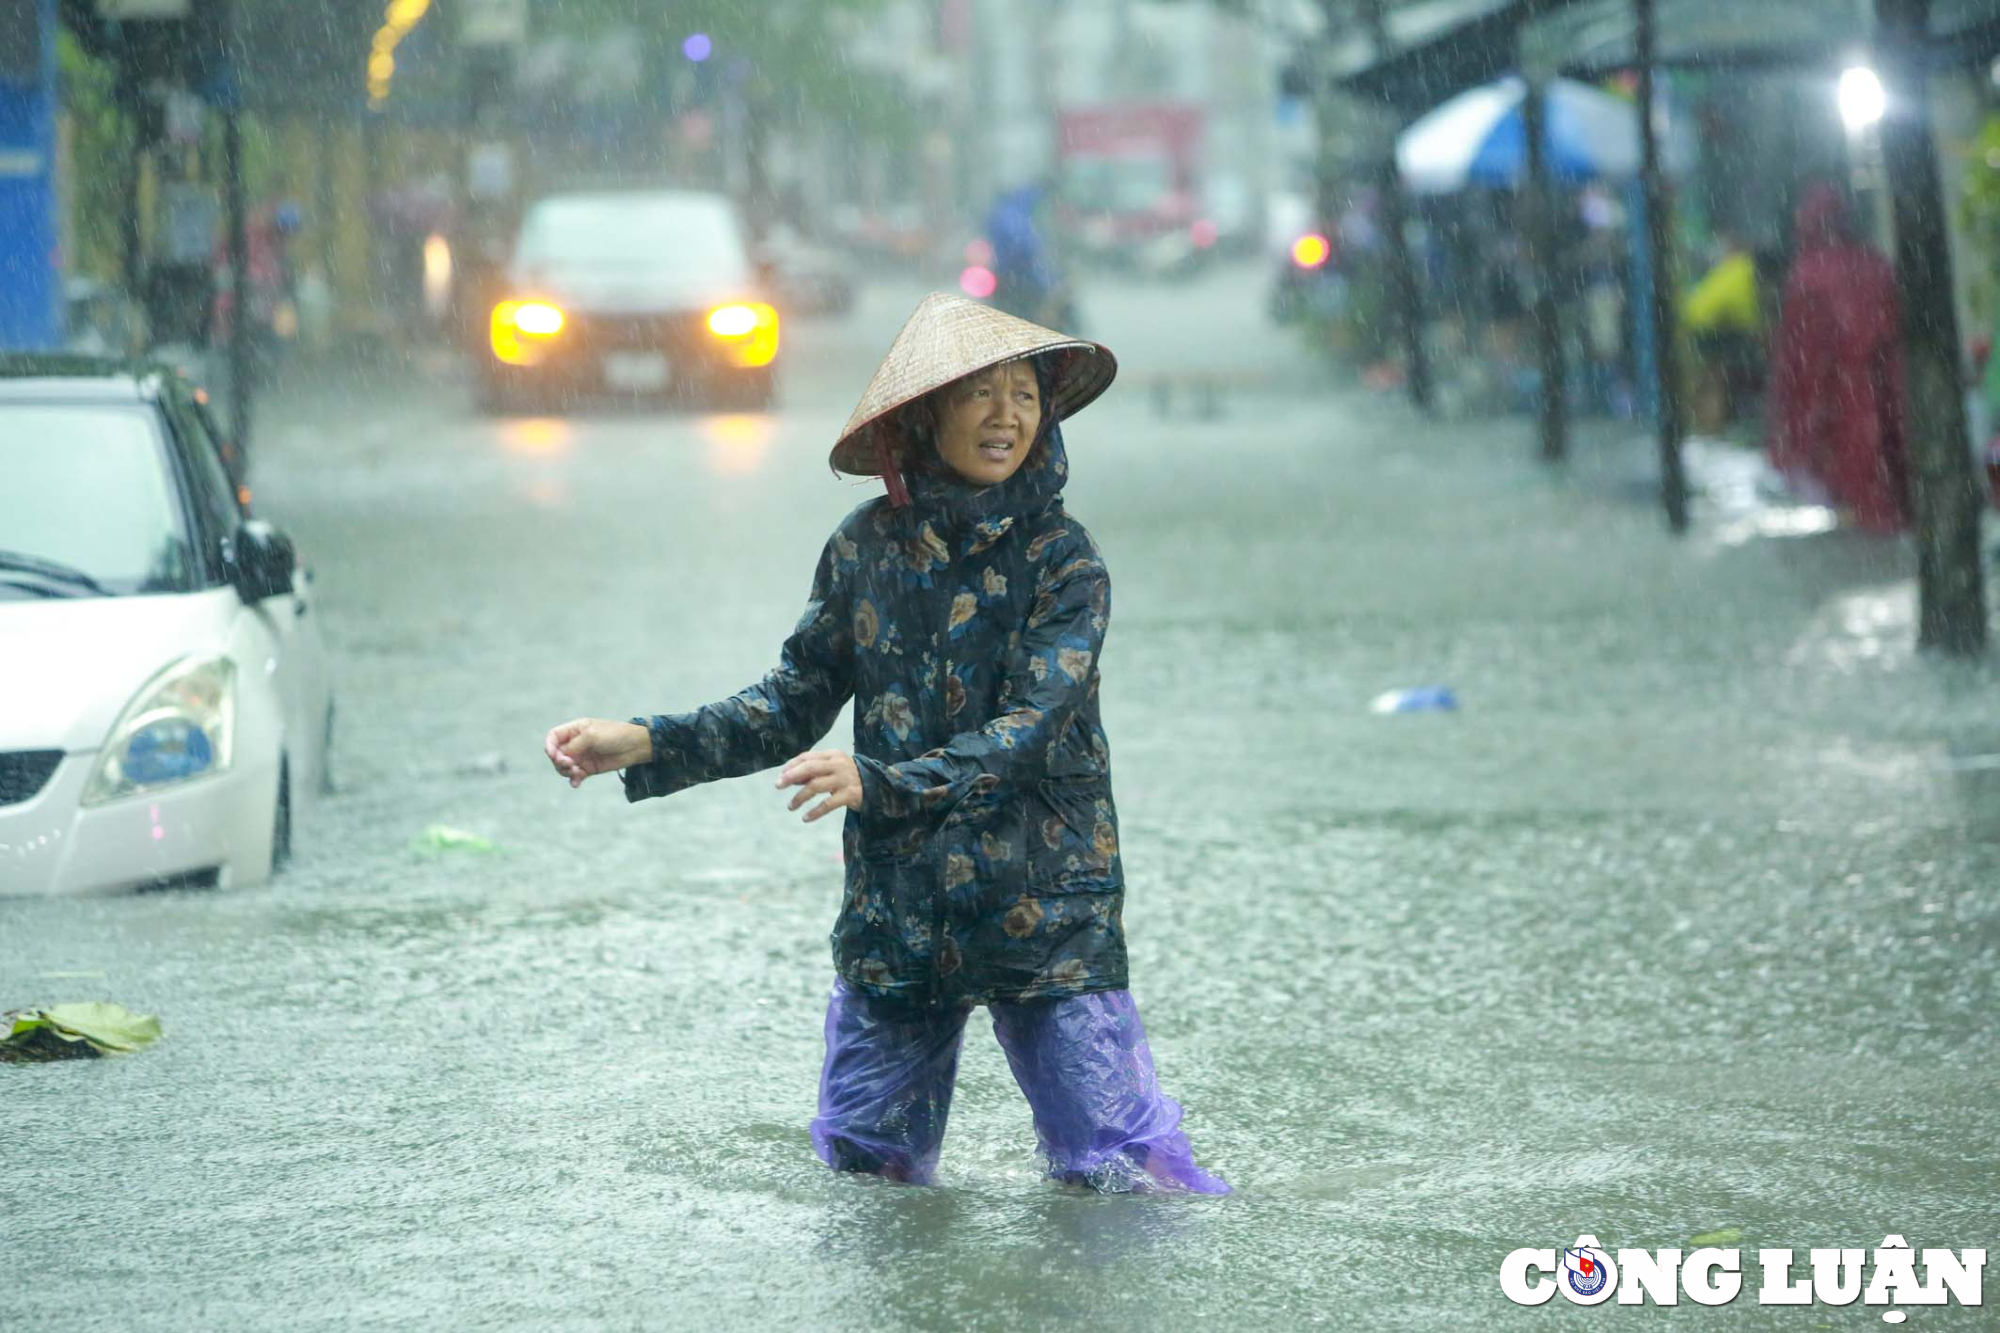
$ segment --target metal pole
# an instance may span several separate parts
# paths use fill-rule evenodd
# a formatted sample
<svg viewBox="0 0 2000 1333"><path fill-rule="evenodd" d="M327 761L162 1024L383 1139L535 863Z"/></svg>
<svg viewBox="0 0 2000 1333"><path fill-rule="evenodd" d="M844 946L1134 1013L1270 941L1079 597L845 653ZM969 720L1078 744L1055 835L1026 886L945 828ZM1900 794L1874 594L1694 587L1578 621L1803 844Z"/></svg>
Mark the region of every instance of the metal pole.
<svg viewBox="0 0 2000 1333"><path fill-rule="evenodd" d="M142 136L141 92L121 39L114 99L129 137L128 151L121 167L122 185L118 216L122 278L127 297L149 310L142 286L144 275L139 208L139 198L142 175L141 161L146 149Z"/></svg>
<svg viewBox="0 0 2000 1333"><path fill-rule="evenodd" d="M1398 330L1404 345L1407 373L1407 387L1412 404L1427 412L1432 404L1432 385L1425 340L1421 285L1407 239L1407 200L1395 161L1393 139L1380 178L1384 227Z"/></svg>
<svg viewBox="0 0 2000 1333"><path fill-rule="evenodd" d="M1656 112L1656 0L1635 0L1639 73L1638 94L1642 150L1642 180L1651 273L1651 309L1658 402L1658 438L1661 472L1661 498L1670 531L1684 534L1688 526L1688 495L1681 445L1684 428L1676 338L1674 265L1672 252L1671 197L1661 162Z"/></svg>
<svg viewBox="0 0 2000 1333"><path fill-rule="evenodd" d="M1541 458L1548 463L1565 461L1568 435L1566 369L1556 289L1557 265L1553 193L1549 179L1546 146L1546 81L1537 73L1530 73L1523 111L1526 142L1526 196L1530 250L1535 279L1533 318L1538 348L1542 386L1540 409Z"/></svg>
<svg viewBox="0 0 2000 1333"><path fill-rule="evenodd" d="M1891 107L1881 126L1883 171L1895 218L1895 253L1907 390L1904 428L1920 592L1919 647L1961 657L1983 655L1989 632L1979 545L1983 504L1971 460L1960 380L1960 351L1951 268L1925 68L1931 0L1878 0L1877 13Z"/></svg>
<svg viewBox="0 0 2000 1333"><path fill-rule="evenodd" d="M251 295L249 288L245 192L239 111L233 100L224 113L225 201L229 239L232 300L228 354L231 435L240 466L247 468L251 427L250 347Z"/></svg>
<svg viewBox="0 0 2000 1333"><path fill-rule="evenodd" d="M482 218L476 218L471 179L471 154L480 137L482 113L488 91L488 75L481 58L482 48L464 40L462 29L455 45L459 86L453 179L452 234L449 239L452 279L448 302L451 343L479 353L483 336L487 274ZM413 334L415 325L399 320L398 338ZM396 255L399 268L406 255Z"/></svg>

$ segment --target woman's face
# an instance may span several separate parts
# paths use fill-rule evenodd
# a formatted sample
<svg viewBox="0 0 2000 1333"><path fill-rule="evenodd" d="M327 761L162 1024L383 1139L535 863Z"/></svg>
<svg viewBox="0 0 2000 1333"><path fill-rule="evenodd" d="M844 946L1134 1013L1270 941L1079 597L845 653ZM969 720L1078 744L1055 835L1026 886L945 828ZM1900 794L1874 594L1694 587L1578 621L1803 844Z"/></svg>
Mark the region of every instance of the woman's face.
<svg viewBox="0 0 2000 1333"><path fill-rule="evenodd" d="M1037 435L1044 410L1031 364L1017 360L958 380L940 392L937 445L940 458L965 481L983 487L1003 483L1021 467Z"/></svg>

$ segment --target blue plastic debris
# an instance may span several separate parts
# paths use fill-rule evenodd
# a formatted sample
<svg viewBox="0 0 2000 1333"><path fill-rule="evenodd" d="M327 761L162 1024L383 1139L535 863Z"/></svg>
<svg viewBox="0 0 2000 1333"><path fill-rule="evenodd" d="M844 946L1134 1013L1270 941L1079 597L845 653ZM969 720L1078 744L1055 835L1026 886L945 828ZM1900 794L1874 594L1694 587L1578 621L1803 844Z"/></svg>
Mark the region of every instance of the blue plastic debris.
<svg viewBox="0 0 2000 1333"><path fill-rule="evenodd" d="M1458 702L1454 691L1448 687L1427 686L1385 692L1372 702L1371 711L1380 714L1446 711L1457 711Z"/></svg>

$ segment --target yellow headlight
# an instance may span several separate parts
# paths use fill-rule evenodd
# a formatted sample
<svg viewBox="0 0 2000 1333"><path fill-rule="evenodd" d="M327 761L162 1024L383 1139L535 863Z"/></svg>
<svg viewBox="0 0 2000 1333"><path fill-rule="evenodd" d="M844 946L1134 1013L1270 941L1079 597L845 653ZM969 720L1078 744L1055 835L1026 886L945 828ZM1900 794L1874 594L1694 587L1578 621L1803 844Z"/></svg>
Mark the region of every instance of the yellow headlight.
<svg viewBox="0 0 2000 1333"><path fill-rule="evenodd" d="M512 319L515 326L522 332L536 336L551 336L559 332L564 324L564 317L561 311L552 305L540 302L530 302L519 305L513 312Z"/></svg>
<svg viewBox="0 0 2000 1333"><path fill-rule="evenodd" d="M775 359L778 348L779 320L776 309L766 303L732 303L711 309L706 324L712 334L728 343L730 358L739 366L748 368L766 365Z"/></svg>
<svg viewBox="0 0 2000 1333"><path fill-rule="evenodd" d="M733 338L746 336L755 329L757 322L757 312L747 305L733 304L720 307L712 311L708 318L708 326L713 333L722 337Z"/></svg>
<svg viewBox="0 0 2000 1333"><path fill-rule="evenodd" d="M536 364L541 360L546 342L563 328L565 321L561 310L545 302L508 300L496 304L491 312L489 334L491 347L496 358L505 363L528 366Z"/></svg>

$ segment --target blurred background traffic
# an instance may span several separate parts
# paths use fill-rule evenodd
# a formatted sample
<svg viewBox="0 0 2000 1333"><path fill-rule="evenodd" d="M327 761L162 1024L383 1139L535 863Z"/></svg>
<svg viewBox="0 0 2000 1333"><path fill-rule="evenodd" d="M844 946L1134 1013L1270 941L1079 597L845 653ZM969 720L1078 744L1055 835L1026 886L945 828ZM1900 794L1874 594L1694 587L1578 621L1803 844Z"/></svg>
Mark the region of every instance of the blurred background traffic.
<svg viewBox="0 0 2000 1333"><path fill-rule="evenodd" d="M743 6L596 0L308 0L9 0L5 191L12 215L0 346L207 354L227 347L243 283L248 371L356 338L482 346L530 205L551 193L649 185L723 193L739 211L750 263L781 309L841 311L872 272L920 273L1026 309L1081 271L1173 280L1220 260L1259 258L1258 295L1381 383L1433 379L1447 411L1526 405L1540 390L1525 320L1537 277L1513 199L1525 181L1518 106L1509 125L1502 77L1537 63L1554 82L1558 256L1546 279L1574 301L1565 340L1576 407L1628 417L1649 411L1652 379L1637 142L1634 7L1628 0L1526 4L1518 0L1241 0L1237 3L864 0ZM1740 255L1762 275L1757 300L1775 307L1792 246L1792 212L1806 183L1840 180L1884 245L1891 222L1875 128L1886 101L1868 54L1877 36L1873 5L1846 0L1780 0L1747 19L1710 0L1659 0L1659 92L1679 286ZM1994 16L1985 0L1934 0L1924 55L1968 370L1991 342L1993 253L2000 240L2000 122L1992 117ZM1740 356L1694 385L1705 427L1736 417L1752 367ZM1476 90L1499 110L1459 104Z"/></svg>
<svg viewBox="0 0 2000 1333"><path fill-rule="evenodd" d="M1793 213L1808 184L1838 181L1876 246L1891 245L1893 221L1878 124L1889 99L1873 56L1884 18L1867 0L1776 0L1749 17L1713 0L1238 0L1234 2L861 0L745 6L624 0L9 0L0 197L7 200L0 347L162 353L212 385L236 416L283 361L365 341L399 348L438 343L490 358L493 306L518 294L525 220L547 195L650 186L725 196L741 224L738 288L782 313L842 312L873 274L916 275L1022 311L1075 318L1090 277L1169 282L1235 260L1244 292L1348 369L1451 415L1534 410L1550 378L1566 409L1628 420L1657 414L1656 335L1635 97L1648 68L1656 73L1672 297L1705 290L1671 327L1687 342L1675 370L1697 434L1757 433L1767 343L1794 248ZM1994 255L2000 248L2000 121L1994 115L1995 12L1986 0L1926 0L1917 23L1939 197L1964 378L1982 372L1995 318ZM1533 191L1521 125L1545 86L1554 202L1545 261L1522 203ZM1536 352L1542 293L1557 303L1560 366ZM1983 442L1992 421L1990 395L1974 396L1968 430ZM615 231L581 222L574 247L616 246ZM1639 9L1656 35L1652 62L1638 60Z"/></svg>

